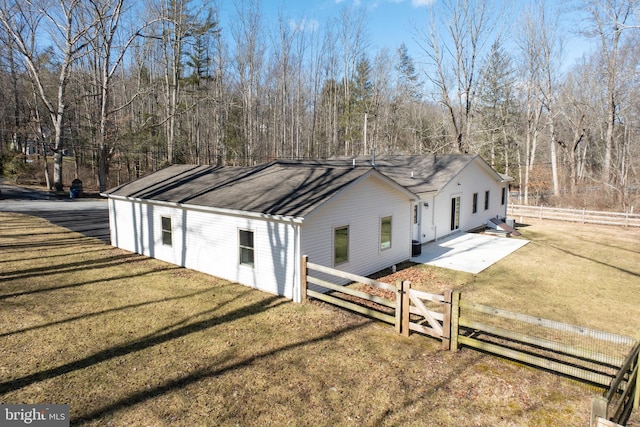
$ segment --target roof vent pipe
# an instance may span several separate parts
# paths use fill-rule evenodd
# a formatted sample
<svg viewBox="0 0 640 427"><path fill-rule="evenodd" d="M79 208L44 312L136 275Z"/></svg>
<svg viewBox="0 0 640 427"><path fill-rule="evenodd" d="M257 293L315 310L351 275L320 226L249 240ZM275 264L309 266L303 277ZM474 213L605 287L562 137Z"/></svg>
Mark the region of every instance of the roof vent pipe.
<svg viewBox="0 0 640 427"><path fill-rule="evenodd" d="M355 168L356 166L356 160L354 157L352 160L352 168Z"/></svg>
<svg viewBox="0 0 640 427"><path fill-rule="evenodd" d="M375 160L375 148L372 148L371 153L371 166L375 168L376 167Z"/></svg>

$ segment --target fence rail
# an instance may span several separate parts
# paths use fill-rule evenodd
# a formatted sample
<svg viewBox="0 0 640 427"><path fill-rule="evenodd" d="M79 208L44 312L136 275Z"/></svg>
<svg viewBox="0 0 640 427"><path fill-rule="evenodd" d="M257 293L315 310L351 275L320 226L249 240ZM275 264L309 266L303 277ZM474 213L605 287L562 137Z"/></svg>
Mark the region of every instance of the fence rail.
<svg viewBox="0 0 640 427"><path fill-rule="evenodd" d="M623 363L629 349L636 342L630 338L521 314L460 300L458 292L453 298L458 300L459 314L457 321L458 329L457 343L566 375L604 387L608 387Z"/></svg>
<svg viewBox="0 0 640 427"><path fill-rule="evenodd" d="M624 226L627 227L640 227L640 214L634 214L630 212L613 212L569 209L538 206L517 205L509 204L507 213L512 218L523 217L558 220L583 223Z"/></svg>
<svg viewBox="0 0 640 427"><path fill-rule="evenodd" d="M442 340L442 348L448 351L450 343L450 307L451 295L450 291L444 295L434 294L411 289L411 283L407 281L398 281L395 286L389 284L310 262L306 256L302 259L302 287L303 299L310 297L359 313L393 325L397 332L407 336L413 331L421 333ZM385 292L390 297L387 298L348 286L334 283L330 280L314 276L310 271L367 285ZM430 303L434 303L441 309L437 311L426 307ZM317 290L308 288L310 284L322 289ZM375 303L363 306L362 302Z"/></svg>
<svg viewBox="0 0 640 427"><path fill-rule="evenodd" d="M411 283L398 281L395 286L309 262L306 256L302 260L302 288L303 300L309 296L382 321L394 325L397 332L407 336L414 331L442 340L442 349L456 351L461 345L591 383L604 390L603 395L592 398L591 426L607 425L611 422L625 424L633 410L640 406L640 343L629 337L536 317L462 300L458 291L447 291L442 295L411 289ZM309 270L359 283L384 291L387 298L312 275ZM311 284L324 290L308 289ZM374 304L363 305L362 301Z"/></svg>
<svg viewBox="0 0 640 427"><path fill-rule="evenodd" d="M305 272L303 291L305 295L320 300L369 316L390 324L395 325L397 331L401 332L401 315L398 302L400 298L393 300L374 295L345 286L333 283L327 280L321 279L308 274L309 270L313 270L333 276L363 283L376 288L392 291L399 295L402 290L388 284L327 267L309 262L306 258L302 260L304 265L303 271ZM336 291L342 294L352 296L362 300L371 301L391 309L395 312L395 316L381 310L365 306L338 296L331 295L320 291L309 289L307 284L312 284L328 290Z"/></svg>
<svg viewBox="0 0 640 427"><path fill-rule="evenodd" d="M454 352L461 345L476 349L581 380L597 385L605 390L603 395L592 398L591 426L595 427L600 419L625 425L633 409L638 408L640 399L639 375L640 355L640 343L633 338L508 311L462 300L459 292L454 292L452 298L452 315L451 348Z"/></svg>
<svg viewBox="0 0 640 427"><path fill-rule="evenodd" d="M639 369L640 361L640 341L633 348L626 358L615 377L611 382L608 388L603 395L594 397L592 401L592 425L595 425L597 419L601 418L618 424L625 425L629 418L633 409L638 407L640 403Z"/></svg>

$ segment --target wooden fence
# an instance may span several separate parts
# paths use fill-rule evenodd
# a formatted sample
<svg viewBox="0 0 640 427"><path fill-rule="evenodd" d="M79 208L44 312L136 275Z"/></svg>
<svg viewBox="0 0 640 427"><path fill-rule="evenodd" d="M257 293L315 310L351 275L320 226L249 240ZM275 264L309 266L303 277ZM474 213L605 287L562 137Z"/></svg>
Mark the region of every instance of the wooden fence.
<svg viewBox="0 0 640 427"><path fill-rule="evenodd" d="M622 427L622 426L618 424L602 418L596 418L598 419L594 421L592 420L591 426L593 427ZM595 422L595 426L594 425Z"/></svg>
<svg viewBox="0 0 640 427"><path fill-rule="evenodd" d="M454 352L461 345L504 357L590 383L605 389L604 394L593 398L591 424L595 427L599 418L624 425L634 408L638 408L640 392L638 373L640 343L636 342L633 338L526 315L462 300L459 292L454 292L452 298L452 319L451 348Z"/></svg>
<svg viewBox="0 0 640 427"><path fill-rule="evenodd" d="M606 388L623 364L626 355L635 342L632 338L517 313L471 302L460 299L460 294L456 292L453 297L453 311L458 310L458 315L453 314L452 351L456 349L458 344L495 354L585 381Z"/></svg>
<svg viewBox="0 0 640 427"><path fill-rule="evenodd" d="M309 262L308 257L304 256L302 260L302 300L310 297L368 316L393 325L398 333L408 336L411 330L442 340L442 348L448 351L450 344L450 336L451 330L450 318L451 291L442 295L429 293L411 289L411 283L407 281L398 281L395 286L389 284ZM351 281L355 284L363 284L382 291L375 294L349 286L338 284L327 278L321 278L309 272L311 271ZM434 303L439 309L431 309L426 306L430 303ZM309 285L315 285L318 290L309 289Z"/></svg>
<svg viewBox="0 0 640 427"><path fill-rule="evenodd" d="M630 212L618 213L620 212L613 212L567 209L538 206L517 205L509 204L508 209L508 216L515 218L527 217L532 218L559 220L565 221L596 224L613 225L629 227L640 227L640 214L634 214Z"/></svg>
<svg viewBox="0 0 640 427"><path fill-rule="evenodd" d="M640 381L638 372L640 364L640 342L634 346L616 375L603 395L594 397L592 401L591 422L592 426L596 425L601 418L618 424L625 425L629 418L633 409L637 409L640 404Z"/></svg>
<svg viewBox="0 0 640 427"><path fill-rule="evenodd" d="M302 300L312 297L394 325L396 332L408 336L411 330L442 340L442 349L456 351L463 346L499 356L590 383L605 390L604 395L593 397L591 425L595 427L598 422L625 424L633 409L639 408L640 392L640 343L629 337L508 311L463 300L459 292L446 291L443 295L414 290L408 281L397 281L396 286L309 262L306 256L302 259ZM364 284L376 290L376 294L355 288L352 284ZM351 281L352 285L347 286L332 282L327 276ZM309 285L315 285L316 289L309 289Z"/></svg>

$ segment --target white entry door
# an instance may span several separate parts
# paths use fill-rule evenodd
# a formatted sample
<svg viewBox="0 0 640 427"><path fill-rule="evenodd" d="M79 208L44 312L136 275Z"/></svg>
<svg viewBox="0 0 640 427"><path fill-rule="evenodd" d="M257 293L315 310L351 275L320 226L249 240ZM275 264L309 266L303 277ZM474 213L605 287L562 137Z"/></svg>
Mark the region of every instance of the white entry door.
<svg viewBox="0 0 640 427"><path fill-rule="evenodd" d="M451 231L454 231L460 229L460 196L456 196L451 199Z"/></svg>

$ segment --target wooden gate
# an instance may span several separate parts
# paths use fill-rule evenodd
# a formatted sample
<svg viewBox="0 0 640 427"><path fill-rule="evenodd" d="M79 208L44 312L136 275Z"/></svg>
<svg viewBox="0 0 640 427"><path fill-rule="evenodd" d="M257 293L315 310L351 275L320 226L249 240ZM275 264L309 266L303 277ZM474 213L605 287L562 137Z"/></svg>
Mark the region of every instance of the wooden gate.
<svg viewBox="0 0 640 427"><path fill-rule="evenodd" d="M450 349L451 324L451 290L443 295L429 293L411 289L411 283L407 281L398 281L395 286L389 284L310 262L306 256L302 259L302 300L311 297L377 319L395 326L396 332L408 336L413 331L442 340L442 348L446 350ZM335 278L344 279L353 283L365 284L375 289L381 290L386 297L355 289L348 285L335 283ZM320 273L321 277L317 274L311 274L310 271ZM310 289L308 285L313 285L314 289ZM329 276L334 277L333 282Z"/></svg>
<svg viewBox="0 0 640 427"><path fill-rule="evenodd" d="M450 350L451 324L451 313L452 291L447 289L444 295L428 293L414 289L411 289L410 282L404 282L406 284L402 291L403 301L403 325L402 330L407 337L410 331L414 331L420 333L442 340L442 350Z"/></svg>

